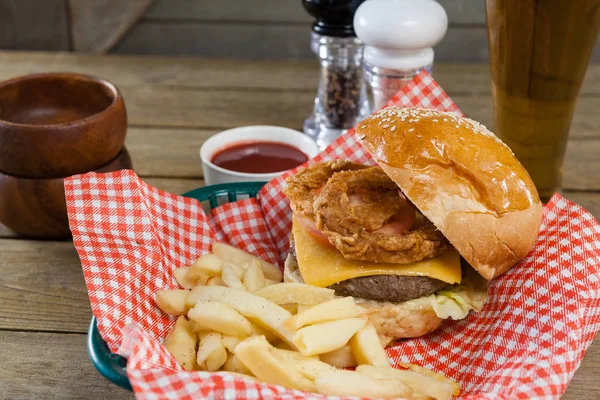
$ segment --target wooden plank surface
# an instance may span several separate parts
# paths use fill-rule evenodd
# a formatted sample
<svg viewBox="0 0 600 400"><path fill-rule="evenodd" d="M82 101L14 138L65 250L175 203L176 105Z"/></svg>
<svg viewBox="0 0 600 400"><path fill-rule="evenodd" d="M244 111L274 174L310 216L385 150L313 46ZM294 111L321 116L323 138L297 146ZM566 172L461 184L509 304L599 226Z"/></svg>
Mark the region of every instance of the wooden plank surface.
<svg viewBox="0 0 600 400"><path fill-rule="evenodd" d="M0 285L0 329L26 330L85 333L92 314L89 305L89 300L84 282L79 258L71 242L16 240L5 239L0 241L1 268Z"/></svg>
<svg viewBox="0 0 600 400"><path fill-rule="evenodd" d="M313 18L305 11L300 0L255 0L251 1L241 0L204 1L199 0L156 0L143 18L147 20L195 21L223 21L287 23L294 22L311 23Z"/></svg>
<svg viewBox="0 0 600 400"><path fill-rule="evenodd" d="M194 21L147 20L143 19L112 50L117 53L130 54L178 55L200 55L210 57L237 57L255 59L269 59L292 58L312 59L316 57L310 48L310 26L299 24L270 24L241 22L233 23ZM435 48L437 62L483 62L488 60L487 33L485 26L450 26L444 38ZM599 59L597 50L594 54L594 60Z"/></svg>
<svg viewBox="0 0 600 400"><path fill-rule="evenodd" d="M113 52L128 54L199 55L210 57L269 58L315 58L310 49L310 25L284 24L240 23L231 24L216 22L181 22L142 20L114 47Z"/></svg>
<svg viewBox="0 0 600 400"><path fill-rule="evenodd" d="M583 360L564 394L561 399L564 400L598 400L600 397L600 387L598 384L598 376L600 376L600 337L596 338L588 350Z"/></svg>
<svg viewBox="0 0 600 400"><path fill-rule="evenodd" d="M203 176L199 154L199 150L205 140L219 130L212 129L188 129L166 128L130 128L125 142L133 159L135 172L141 176L199 178ZM171 143L167 147L165 144L166 139Z"/></svg>
<svg viewBox="0 0 600 400"><path fill-rule="evenodd" d="M273 24L241 22L231 23L220 21L188 21L154 20L142 19L112 50L117 53L130 54L178 55L198 55L210 57L236 57L254 59L270 59L293 58L312 59L316 57L310 49L310 24ZM487 42L487 30L485 25L450 25L443 40L434 48L436 62L487 62L489 58ZM600 43L594 49L592 60L600 62Z"/></svg>
<svg viewBox="0 0 600 400"><path fill-rule="evenodd" d="M266 90L241 91L234 89L212 89L192 90L183 88L143 86L129 87L121 87L126 102L130 124L137 126L204 128L220 129L245 125L255 125L259 124L287 126L296 129L301 129L304 120L311 113L315 92L274 91ZM573 138L600 138L600 121L595 117L600 105L600 97L592 97L578 103L573 121L571 132ZM489 95L454 95L449 92L452 98L467 116L491 127L493 123L493 105Z"/></svg>
<svg viewBox="0 0 600 400"><path fill-rule="evenodd" d="M12 53L0 53L0 80L22 73L49 70L75 70L86 73L108 75L123 91L128 106L131 125L127 141L137 171L149 184L174 193L181 193L203 185L198 150L204 140L218 130L232 126L269 122L299 129L311 106L317 70L312 62L249 62L147 57L110 57ZM131 394L109 383L96 373L85 352L85 337L91 312L78 256L70 242L61 242L0 239L0 341L3 345L0 357L0 398L24 399L132 398ZM565 186L582 190L566 190L564 196L589 209L596 217L600 217L600 162L597 156L600 150L600 128L596 111L600 105L600 67L592 67L574 122L565 171ZM453 66L439 65L435 72L442 84L468 115L489 124L492 112L489 89L489 73L486 66L461 65ZM563 398L568 399L599 399L600 342L597 338ZM11 234L0 227L0 237Z"/></svg>
<svg viewBox="0 0 600 400"><path fill-rule="evenodd" d="M222 128L245 125L278 125L299 128L311 112L315 94L311 92L302 92L261 90L243 91L232 89L212 89L192 90L185 88L142 86L129 87L121 87L127 107L129 124L133 125L150 126L201 128Z"/></svg>
<svg viewBox="0 0 600 400"><path fill-rule="evenodd" d="M115 45L123 36L145 13L151 4L153 0L65 0L68 2L73 46L73 50L84 52L95 52L102 53L107 51Z"/></svg>
<svg viewBox="0 0 600 400"><path fill-rule="evenodd" d="M280 60L267 62L229 59L203 59L199 58L113 55L106 56L89 54L81 55L66 53L20 52L0 52L0 81L25 74L55 71L68 71L99 76L112 82L119 87L144 85L161 86L173 86L189 88L235 88L239 90L259 88L277 90L287 90L315 92L319 73L316 61Z"/></svg>
<svg viewBox="0 0 600 400"><path fill-rule="evenodd" d="M0 5L0 49L41 50L69 50L69 40L65 0L1 0Z"/></svg>
<svg viewBox="0 0 600 400"><path fill-rule="evenodd" d="M140 85L163 86L179 86L187 88L234 88L241 90L260 88L285 91L290 90L314 93L318 82L319 73L317 61L311 60L277 60L261 61L226 59L208 59L189 57L137 56L125 55L78 55L66 53L22 52L0 52L0 80L8 79L19 75L49 71L68 71L101 76L119 86L136 86ZM450 95L488 95L485 102L491 104L489 97L491 93L490 73L488 64L451 64L435 63L433 76ZM584 97L600 97L600 64L590 64L580 94Z"/></svg>
<svg viewBox="0 0 600 400"><path fill-rule="evenodd" d="M212 2L200 0L156 0L146 15L145 19L159 20L206 21L269 22L281 23L292 22L311 22L315 19L307 13L299 0L255 0L251 1L243 0L224 0L217 2ZM485 2L477 0L439 0L447 12L450 23L467 24L485 24Z"/></svg>
<svg viewBox="0 0 600 400"><path fill-rule="evenodd" d="M2 346L0 353L0 398L4 399L19 400L42 399L49 400L111 399L109 400L133 399L132 393L118 387L101 376L95 369L87 357L86 346L86 336L82 334L62 334L0 331L0 342Z"/></svg>

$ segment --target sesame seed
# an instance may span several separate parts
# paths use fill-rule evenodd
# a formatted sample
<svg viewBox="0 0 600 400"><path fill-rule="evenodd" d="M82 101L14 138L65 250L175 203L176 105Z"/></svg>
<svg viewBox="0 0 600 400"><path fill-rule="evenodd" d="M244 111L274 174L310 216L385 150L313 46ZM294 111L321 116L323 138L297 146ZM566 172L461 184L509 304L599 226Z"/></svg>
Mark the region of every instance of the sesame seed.
<svg viewBox="0 0 600 400"><path fill-rule="evenodd" d="M387 128L391 125L388 124L385 124L384 123L383 128Z"/></svg>
<svg viewBox="0 0 600 400"><path fill-rule="evenodd" d="M460 127L457 123L457 125L455 125L455 128L459 128Z"/></svg>
<svg viewBox="0 0 600 400"><path fill-rule="evenodd" d="M446 118L444 118L443 121L446 122L449 120Z"/></svg>
<svg viewBox="0 0 600 400"><path fill-rule="evenodd" d="M432 119L433 122L438 122L438 120L436 119Z"/></svg>
<svg viewBox="0 0 600 400"><path fill-rule="evenodd" d="M407 131L409 132L413 132L414 130L414 128L411 128Z"/></svg>
<svg viewBox="0 0 600 400"><path fill-rule="evenodd" d="M391 131L395 131L396 127L397 126L392 126Z"/></svg>

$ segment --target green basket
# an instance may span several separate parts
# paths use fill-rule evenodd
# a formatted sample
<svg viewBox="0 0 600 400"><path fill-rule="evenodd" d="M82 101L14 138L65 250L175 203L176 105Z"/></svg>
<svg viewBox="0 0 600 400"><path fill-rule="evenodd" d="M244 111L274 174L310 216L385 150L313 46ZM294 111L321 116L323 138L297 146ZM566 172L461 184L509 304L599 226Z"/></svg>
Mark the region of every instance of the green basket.
<svg viewBox="0 0 600 400"><path fill-rule="evenodd" d="M92 317L88 332L87 345L88 354L92 362L98 371L105 377L112 382L131 391L132 388L127 375L126 368L127 361L120 356L111 352L107 344L102 338L98 330L95 317ZM264 186L265 182L245 182L243 183L232 183L208 186L187 192L182 196L196 199L201 201L206 208L211 209L228 202L233 202L237 200L239 196L256 197L259 190Z"/></svg>

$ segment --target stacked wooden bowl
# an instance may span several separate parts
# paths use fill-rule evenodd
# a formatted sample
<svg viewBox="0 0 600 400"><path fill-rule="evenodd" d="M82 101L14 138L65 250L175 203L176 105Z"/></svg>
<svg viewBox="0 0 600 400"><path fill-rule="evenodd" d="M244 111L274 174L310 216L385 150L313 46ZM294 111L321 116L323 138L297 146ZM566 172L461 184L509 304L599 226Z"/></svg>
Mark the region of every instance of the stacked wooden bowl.
<svg viewBox="0 0 600 400"><path fill-rule="evenodd" d="M131 160L124 144L127 126L126 112L122 96L113 84L103 80L78 74L54 73L24 76L0 83L0 222L15 232L28 237L43 238L64 238L70 236L64 192L64 177L93 171L106 172L132 168Z"/></svg>

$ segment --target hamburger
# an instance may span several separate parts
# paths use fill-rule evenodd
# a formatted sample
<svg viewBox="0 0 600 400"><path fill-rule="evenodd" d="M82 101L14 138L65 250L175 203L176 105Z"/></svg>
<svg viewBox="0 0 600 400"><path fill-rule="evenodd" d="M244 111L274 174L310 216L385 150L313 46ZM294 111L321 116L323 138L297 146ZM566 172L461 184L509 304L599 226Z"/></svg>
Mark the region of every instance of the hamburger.
<svg viewBox="0 0 600 400"><path fill-rule="evenodd" d="M357 125L356 138L374 159L376 166L367 166L344 160L336 160L314 164L287 179L285 193L290 200L293 216L290 251L285 264L284 279L334 289L337 296L354 296L363 313L376 328L383 343L387 344L396 339L422 336L437 329L445 318L462 319L472 310L479 311L487 298L487 283L505 272L527 255L536 241L542 217L542 205L532 180L507 146L481 124L455 114L430 110L390 107L376 113Z"/></svg>

